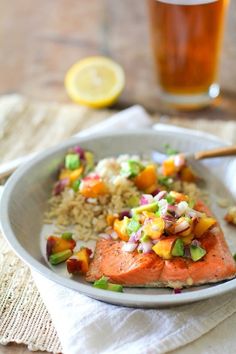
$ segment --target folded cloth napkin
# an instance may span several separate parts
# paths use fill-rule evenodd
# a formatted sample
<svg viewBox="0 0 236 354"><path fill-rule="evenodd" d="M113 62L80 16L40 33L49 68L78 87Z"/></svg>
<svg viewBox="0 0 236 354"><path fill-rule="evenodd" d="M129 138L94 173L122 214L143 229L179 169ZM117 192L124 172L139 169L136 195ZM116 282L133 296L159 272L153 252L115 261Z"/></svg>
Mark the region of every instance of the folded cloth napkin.
<svg viewBox="0 0 236 354"><path fill-rule="evenodd" d="M76 354L80 353L87 354L118 354L122 353L141 354L164 353L190 343L215 327L236 311L236 293L232 292L222 296L192 304L166 309L137 309L111 305L97 301L55 283L32 271L33 277L52 319L59 336L65 354ZM91 132L105 131L107 128L114 129L126 127L126 129L135 127L140 128L150 126L151 120L141 106L136 106L116 115L100 125L92 128ZM90 130L86 130L81 135L89 134ZM209 353L205 347L204 354ZM219 335L215 342L219 342Z"/></svg>

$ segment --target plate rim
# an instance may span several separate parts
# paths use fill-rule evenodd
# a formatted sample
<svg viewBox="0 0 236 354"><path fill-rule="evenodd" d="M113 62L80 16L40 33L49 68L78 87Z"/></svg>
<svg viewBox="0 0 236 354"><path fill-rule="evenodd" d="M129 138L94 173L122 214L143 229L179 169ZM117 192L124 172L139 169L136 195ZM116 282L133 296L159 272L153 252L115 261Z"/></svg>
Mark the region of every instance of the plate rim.
<svg viewBox="0 0 236 354"><path fill-rule="evenodd" d="M177 294L136 294L116 293L94 288L89 284L83 284L73 279L63 277L38 261L25 250L18 241L12 230L8 214L8 206L11 196L11 192L18 181L25 173L42 160L56 152L66 148L77 143L89 141L93 138L102 138L123 135L155 135L159 136L163 133L170 136L179 135L200 136L206 140L222 145L229 145L224 141L210 134L197 131L197 135L194 130L185 128L182 133L181 129L175 132L166 130L144 129L127 130L126 132L120 131L112 131L104 133L95 133L87 136L79 137L73 137L58 145L50 148L45 151L40 153L35 157L16 170L6 183L0 202L0 209L2 218L1 226L3 235L14 252L31 268L50 280L60 285L77 291L85 295L101 301L124 306L129 306L144 307L154 308L159 306L178 305L189 303L206 299L221 295L236 288L236 278L217 284L211 287L176 295Z"/></svg>

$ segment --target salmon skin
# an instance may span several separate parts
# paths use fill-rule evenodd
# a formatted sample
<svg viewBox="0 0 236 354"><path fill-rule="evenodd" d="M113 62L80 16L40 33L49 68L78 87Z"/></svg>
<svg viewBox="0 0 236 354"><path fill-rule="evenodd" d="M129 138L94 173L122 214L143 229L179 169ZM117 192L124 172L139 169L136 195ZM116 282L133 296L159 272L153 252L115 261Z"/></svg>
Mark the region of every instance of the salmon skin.
<svg viewBox="0 0 236 354"><path fill-rule="evenodd" d="M175 257L169 260L164 260L153 252L144 254L136 251L130 253L122 250L123 242L119 241L102 239L97 242L94 256L86 276L87 282L93 282L104 276L108 277L109 281L129 287L163 287L180 288L209 283L214 283L235 277L236 273L236 264L225 241L223 233L218 224L219 231L214 233L208 232L201 238L201 244L207 252L205 256L200 260L195 262L188 258L180 257ZM204 211L207 215L211 215L209 209L200 201L196 209L200 211Z"/></svg>

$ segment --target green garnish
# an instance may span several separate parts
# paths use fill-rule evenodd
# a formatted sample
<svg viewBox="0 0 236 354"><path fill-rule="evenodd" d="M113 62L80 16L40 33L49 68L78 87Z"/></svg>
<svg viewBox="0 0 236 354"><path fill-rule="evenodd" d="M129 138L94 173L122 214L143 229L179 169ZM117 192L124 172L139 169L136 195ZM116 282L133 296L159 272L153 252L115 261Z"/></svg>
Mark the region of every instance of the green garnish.
<svg viewBox="0 0 236 354"><path fill-rule="evenodd" d="M151 238L147 235L145 234L141 237L140 241L143 242L148 242L150 239Z"/></svg>
<svg viewBox="0 0 236 354"><path fill-rule="evenodd" d="M195 204L195 200L193 199L189 199L188 204L189 208L193 208Z"/></svg>
<svg viewBox="0 0 236 354"><path fill-rule="evenodd" d="M65 167L70 170L74 170L78 168L80 165L80 159L78 154L68 154L67 156L66 154L65 161Z"/></svg>
<svg viewBox="0 0 236 354"><path fill-rule="evenodd" d="M103 276L100 279L94 282L93 286L97 288L104 289L106 290L108 286L108 278Z"/></svg>
<svg viewBox="0 0 236 354"><path fill-rule="evenodd" d="M95 281L93 285L96 288L102 289L104 290L108 290L116 292L123 292L123 288L122 285L110 283L108 282L108 278L104 276L102 276L99 280Z"/></svg>
<svg viewBox="0 0 236 354"><path fill-rule="evenodd" d="M72 187L75 192L77 192L79 189L81 182L81 181L82 180L78 179L73 183Z"/></svg>
<svg viewBox="0 0 236 354"><path fill-rule="evenodd" d="M162 185L168 188L169 187L172 185L173 181L173 179L167 176L159 176L158 178L158 182Z"/></svg>
<svg viewBox="0 0 236 354"><path fill-rule="evenodd" d="M153 202L153 203L143 205L132 209L132 213L133 215L138 214L144 212L142 211L156 212L158 208L158 206L157 202Z"/></svg>
<svg viewBox="0 0 236 354"><path fill-rule="evenodd" d="M233 256L233 257L236 262L236 252Z"/></svg>
<svg viewBox="0 0 236 354"><path fill-rule="evenodd" d="M61 238L67 240L71 240L73 235L73 233L71 232L65 232L61 234Z"/></svg>
<svg viewBox="0 0 236 354"><path fill-rule="evenodd" d="M84 154L85 156L86 164L85 171L85 175L93 170L94 166L94 154L92 152L88 151L87 150Z"/></svg>
<svg viewBox="0 0 236 354"><path fill-rule="evenodd" d="M184 256L184 244L182 240L183 239L177 239L174 244L171 254L173 255L171 256Z"/></svg>
<svg viewBox="0 0 236 354"><path fill-rule="evenodd" d="M168 194L165 199L167 200L168 204L172 204L171 205L175 204L175 198L169 194Z"/></svg>
<svg viewBox="0 0 236 354"><path fill-rule="evenodd" d="M133 232L137 232L141 226L140 223L136 220L132 218L130 222L128 223L127 227L126 231L127 230L128 235L131 235Z"/></svg>
<svg viewBox="0 0 236 354"><path fill-rule="evenodd" d="M204 257L206 253L206 250L199 246L191 245L190 247L190 251L191 257L193 261L197 261Z"/></svg>
<svg viewBox="0 0 236 354"><path fill-rule="evenodd" d="M131 196L127 201L127 206L131 208L135 207L139 204L139 200L140 198L136 196Z"/></svg>
<svg viewBox="0 0 236 354"><path fill-rule="evenodd" d="M133 160L127 160L129 161L122 162L121 165L121 169L120 174L123 176L131 178L137 176L144 168L144 167L140 162Z"/></svg>
<svg viewBox="0 0 236 354"><path fill-rule="evenodd" d="M52 265L56 265L65 261L72 256L73 252L69 249L67 250L66 250L50 255L49 260L49 261Z"/></svg>
<svg viewBox="0 0 236 354"><path fill-rule="evenodd" d="M165 144L164 146L165 152L166 155L170 156L175 155L179 153L179 151L172 148L171 148L169 144Z"/></svg>
<svg viewBox="0 0 236 354"><path fill-rule="evenodd" d="M156 211L155 214L156 216L160 217L161 215L161 209L160 209Z"/></svg>

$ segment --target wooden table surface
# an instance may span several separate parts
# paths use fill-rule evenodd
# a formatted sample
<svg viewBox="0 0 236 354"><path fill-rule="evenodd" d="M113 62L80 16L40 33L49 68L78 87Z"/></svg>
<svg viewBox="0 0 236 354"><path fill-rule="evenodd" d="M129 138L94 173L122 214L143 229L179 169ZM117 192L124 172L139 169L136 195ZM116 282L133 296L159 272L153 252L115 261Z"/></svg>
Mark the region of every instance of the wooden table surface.
<svg viewBox="0 0 236 354"><path fill-rule="evenodd" d="M174 112L163 106L157 97L157 91L153 73L153 65L149 40L147 13L145 1L129 0L122 1L108 0L42 0L38 2L30 0L9 0L0 2L0 78L0 94L17 92L39 100L50 100L62 102L69 102L64 89L63 80L66 71L77 60L87 56L100 54L110 56L121 64L125 69L127 81L125 90L120 99L116 108L121 108L137 103L144 105L149 111L157 111L192 118L203 117L225 119L236 119L236 1L231 1L226 30L220 70L220 81L223 93L213 107L196 112L189 113ZM0 348L0 353L7 354L28 354L26 347L14 345Z"/></svg>

